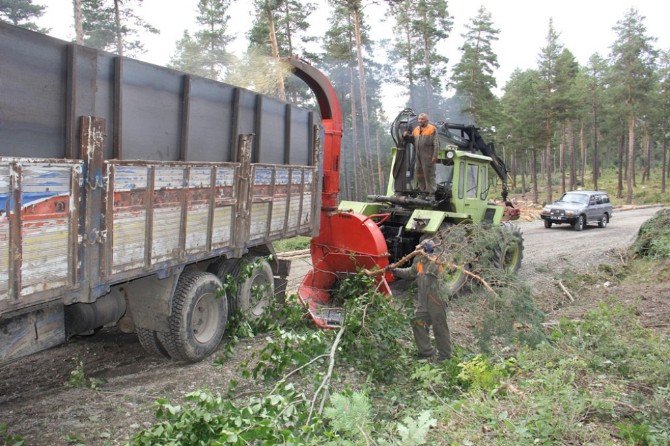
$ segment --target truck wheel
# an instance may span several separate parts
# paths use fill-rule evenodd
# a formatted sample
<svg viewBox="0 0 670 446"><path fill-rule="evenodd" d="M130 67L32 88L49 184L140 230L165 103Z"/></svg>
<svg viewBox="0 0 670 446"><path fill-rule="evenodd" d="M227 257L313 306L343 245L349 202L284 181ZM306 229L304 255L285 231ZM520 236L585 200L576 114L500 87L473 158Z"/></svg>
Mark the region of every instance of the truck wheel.
<svg viewBox="0 0 670 446"><path fill-rule="evenodd" d="M240 271L238 265L242 260L237 258L229 259L225 259L223 258L218 261L213 263L208 269L209 272L217 276L224 285L229 280L235 280ZM227 293L228 307L228 317L230 317L238 310L237 299L237 290Z"/></svg>
<svg viewBox="0 0 670 446"><path fill-rule="evenodd" d="M244 273L245 265L255 264L255 267L248 273L248 277L238 284L237 303L237 309L241 312L249 319L254 320L263 316L266 310L271 304L274 297L274 276L272 268L267 260L259 257L253 257L241 260L235 268Z"/></svg>
<svg viewBox="0 0 670 446"><path fill-rule="evenodd" d="M222 283L214 274L199 271L186 271L180 276L171 302L171 314L168 320L169 326L168 332L157 332L158 339L173 360L188 362L196 362L208 356L216 350L223 336L228 321L228 302L223 292Z"/></svg>
<svg viewBox="0 0 670 446"><path fill-rule="evenodd" d="M170 356L163 346L158 338L158 335L155 331L146 329L140 327L136 327L136 333L138 337L140 343L147 353L156 356L164 357L169 359Z"/></svg>
<svg viewBox="0 0 670 446"><path fill-rule="evenodd" d="M550 229L552 226L552 222L549 220L544 220L544 227L548 229Z"/></svg>
<svg viewBox="0 0 670 446"><path fill-rule="evenodd" d="M582 231L584 228L586 223L584 215L580 215L578 219L573 226L573 227L575 231Z"/></svg>
<svg viewBox="0 0 670 446"><path fill-rule="evenodd" d="M523 257L523 239L522 234L518 226L505 221L500 228L501 233L498 245L494 248L495 254L494 261L496 266L508 273L516 273L520 268ZM546 227L547 220L544 222Z"/></svg>
<svg viewBox="0 0 670 446"><path fill-rule="evenodd" d="M231 276L236 279L241 279L237 283L237 291L229 296L229 315L239 311L247 318L253 320L257 319L263 315L267 307L271 305L274 294L274 275L269 262L261 257L249 256L240 259L223 261L215 274L223 281L227 280L227 276ZM250 265L256 265L249 271Z"/></svg>

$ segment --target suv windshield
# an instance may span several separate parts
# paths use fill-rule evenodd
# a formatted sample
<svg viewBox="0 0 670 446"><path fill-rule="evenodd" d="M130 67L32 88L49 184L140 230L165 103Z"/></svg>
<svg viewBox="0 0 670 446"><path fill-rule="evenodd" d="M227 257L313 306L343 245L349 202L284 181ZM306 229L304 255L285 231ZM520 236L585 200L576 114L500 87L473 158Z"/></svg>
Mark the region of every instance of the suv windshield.
<svg viewBox="0 0 670 446"><path fill-rule="evenodd" d="M557 202L567 202L583 204L589 204L589 197L587 194L577 193L568 192L561 197Z"/></svg>

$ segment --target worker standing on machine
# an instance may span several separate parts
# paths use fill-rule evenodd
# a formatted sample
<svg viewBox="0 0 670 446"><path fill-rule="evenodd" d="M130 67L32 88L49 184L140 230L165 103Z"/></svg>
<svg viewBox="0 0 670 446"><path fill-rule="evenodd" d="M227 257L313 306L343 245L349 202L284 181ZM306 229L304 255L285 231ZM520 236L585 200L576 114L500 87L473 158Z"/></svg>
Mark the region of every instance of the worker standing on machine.
<svg viewBox="0 0 670 446"><path fill-rule="evenodd" d="M418 125L413 129L410 135L408 131L404 133L405 141L413 143L416 151L416 158L414 176L418 184L419 191L432 194L436 191L435 163L437 162L438 152L440 147L437 129L434 125L429 123L429 119L427 113L420 113L418 117Z"/></svg>
<svg viewBox="0 0 670 446"><path fill-rule="evenodd" d="M397 277L403 279L416 279L417 293L414 298L415 316L412 322L412 329L418 350L418 356L422 358L433 358L437 352L437 361L443 361L450 358L452 353L450 334L447 322L446 307L446 300L448 296L443 292L439 275L443 272L444 267L432 256L435 250L435 244L430 240L425 240L421 245L423 252L415 256L412 266L407 268L394 268L390 271ZM432 346L430 338L430 329L432 325L437 351Z"/></svg>

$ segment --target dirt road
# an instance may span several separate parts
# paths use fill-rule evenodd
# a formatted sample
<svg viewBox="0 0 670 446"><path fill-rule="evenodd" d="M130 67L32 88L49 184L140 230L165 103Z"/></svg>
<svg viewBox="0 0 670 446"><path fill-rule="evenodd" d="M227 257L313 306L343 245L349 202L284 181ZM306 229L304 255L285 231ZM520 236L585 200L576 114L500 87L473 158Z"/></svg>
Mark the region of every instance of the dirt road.
<svg viewBox="0 0 670 446"><path fill-rule="evenodd" d="M153 402L161 396L177 402L189 391L205 387L217 392L225 392L231 379L238 379L239 364L266 341L261 337L244 341L236 347L234 358L222 366L215 365L212 358L193 365L179 365L146 356L134 335L126 335L109 328L92 337L74 339L62 346L21 359L11 364L0 367L0 423L8 424L10 432L24 436L28 445L61 445L81 443L89 445L122 444L131 434L155 422ZM628 246L641 223L653 215L659 208L652 208L617 213L608 228L587 227L583 232L572 231L568 226L543 229L541 222L520 223L525 239L525 256L521 274L536 289L553 286L552 277L555 271L564 267L583 267L601 262L608 250ZM296 287L309 267L309 258L303 256L293 262L290 286ZM77 371L87 380L95 379L96 390L85 386L69 386L68 382L76 384Z"/></svg>

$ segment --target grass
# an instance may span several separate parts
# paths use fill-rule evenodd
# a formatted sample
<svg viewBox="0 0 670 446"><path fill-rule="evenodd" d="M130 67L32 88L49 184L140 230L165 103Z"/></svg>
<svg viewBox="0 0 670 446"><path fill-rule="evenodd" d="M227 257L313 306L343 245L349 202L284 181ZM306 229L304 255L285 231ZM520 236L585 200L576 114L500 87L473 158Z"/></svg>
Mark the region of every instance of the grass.
<svg viewBox="0 0 670 446"><path fill-rule="evenodd" d="M309 248L309 245L311 238L306 236L297 236L292 238L280 240L272 243L276 252L279 253L291 251L300 250Z"/></svg>

